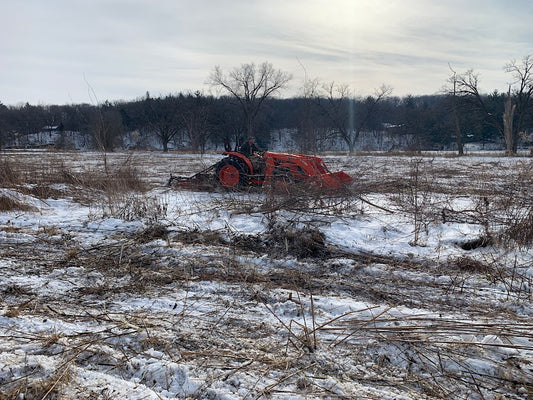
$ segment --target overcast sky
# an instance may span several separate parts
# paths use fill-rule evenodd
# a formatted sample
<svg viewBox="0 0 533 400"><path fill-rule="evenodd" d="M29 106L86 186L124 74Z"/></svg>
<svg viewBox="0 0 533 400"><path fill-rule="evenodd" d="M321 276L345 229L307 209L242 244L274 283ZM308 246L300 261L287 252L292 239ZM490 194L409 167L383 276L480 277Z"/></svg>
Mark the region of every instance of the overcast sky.
<svg viewBox="0 0 533 400"><path fill-rule="evenodd" d="M473 68L478 74L482 91L505 90L511 78L503 69L506 63L533 53L533 2L528 0L112 0L0 0L0 101L5 105L90 103L140 98L148 91L153 96L200 90L208 94L207 77L217 64L226 72L245 63L266 61L294 76L283 96L299 95L305 78L350 85L356 95L368 95L384 84L393 87L393 95L399 96L438 93L450 74L449 63L460 73Z"/></svg>

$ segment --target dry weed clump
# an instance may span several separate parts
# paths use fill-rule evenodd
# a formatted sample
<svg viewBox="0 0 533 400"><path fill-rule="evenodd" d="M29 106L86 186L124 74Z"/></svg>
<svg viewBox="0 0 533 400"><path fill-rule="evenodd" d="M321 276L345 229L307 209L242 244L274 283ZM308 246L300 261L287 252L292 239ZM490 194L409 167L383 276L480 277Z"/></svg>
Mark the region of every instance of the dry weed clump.
<svg viewBox="0 0 533 400"><path fill-rule="evenodd" d="M512 241L519 246L525 246L530 245L533 241L533 206L530 206L528 210L522 215L516 218L510 219L507 227L504 231L502 237L503 235L504 240L507 239Z"/></svg>
<svg viewBox="0 0 533 400"><path fill-rule="evenodd" d="M20 182L20 178L14 167L12 161L5 159L0 162L0 187L11 187L16 184Z"/></svg>
<svg viewBox="0 0 533 400"><path fill-rule="evenodd" d="M466 242L459 243L459 248L460 246L463 250L467 250L467 251L485 247L486 247L491 245L495 243L491 237L484 236L481 236L481 237L470 240L464 241Z"/></svg>
<svg viewBox="0 0 533 400"><path fill-rule="evenodd" d="M39 365L28 365L27 368L29 372L25 378L2 385L2 389L0 392L0 400L23 399L28 400L61 399L64 387L72 380L72 372L69 364L66 364L50 375L46 369Z"/></svg>
<svg viewBox="0 0 533 400"><path fill-rule="evenodd" d="M130 221L145 219L153 223L167 215L167 204L155 197L145 196L148 186L137 169L133 166L130 158L122 164L118 166L110 166L105 163L103 170L86 171L75 175L71 174L81 187L97 191L92 193L92 205L97 207L96 216L101 217L112 217Z"/></svg>
<svg viewBox="0 0 533 400"><path fill-rule="evenodd" d="M31 206L15 199L10 196L2 195L4 194L0 193L0 211L29 211L33 209Z"/></svg>
<svg viewBox="0 0 533 400"><path fill-rule="evenodd" d="M103 217L109 217L118 218L127 221L133 221L143 219L151 223L155 223L167 215L167 204L163 202L158 198L147 196L141 193L133 192L129 192L124 194L112 194L108 193L95 201L96 205L100 210L100 212L96 211L94 216Z"/></svg>
<svg viewBox="0 0 533 400"><path fill-rule="evenodd" d="M396 188L397 192L393 196L393 200L396 204L399 210L412 217L413 227L413 237L409 244L416 247L422 243L423 234L427 233L429 225L435 220L436 208L434 203L435 185L435 172L433 166L433 160L427 160L420 158L410 160L409 169L409 173L405 179L399 181Z"/></svg>
<svg viewBox="0 0 533 400"><path fill-rule="evenodd" d="M485 200L490 225L501 245L506 246L511 248L517 246L526 246L533 243L533 200L532 196L533 192L533 162L530 161L517 163L515 169L507 174L502 182L500 182L498 190L494 190L494 194Z"/></svg>
<svg viewBox="0 0 533 400"><path fill-rule="evenodd" d="M129 221L140 219L146 219L153 222L160 219L166 215L166 204L154 198L149 198L143 195L148 189L148 185L141 177L140 173L133 163L130 157L122 162L115 160L114 164L105 159L101 162L87 167L78 164L68 165L63 159L46 157L42 159L28 158L22 158L16 162L12 159L7 157L0 161L0 187L10 188L19 193L41 199L56 198L63 198L70 194L77 201L93 207L92 216L120 218ZM31 211L35 209L17 197L0 191L0 211Z"/></svg>
<svg viewBox="0 0 533 400"><path fill-rule="evenodd" d="M34 201L31 197L27 196L23 193L23 190L3 188L0 188L0 211L32 211L38 209Z"/></svg>
<svg viewBox="0 0 533 400"><path fill-rule="evenodd" d="M100 190L107 193L143 192L147 190L147 187L145 183L140 177L138 170L127 162L126 164L113 169L109 168L103 171L91 171L78 175L83 186L94 189Z"/></svg>
<svg viewBox="0 0 533 400"><path fill-rule="evenodd" d="M190 244L213 245L220 245L224 246L228 245L228 241L219 231L209 230L202 230L195 228L196 229L184 230L176 233L172 235L172 239L180 242L184 244Z"/></svg>
<svg viewBox="0 0 533 400"><path fill-rule="evenodd" d="M24 193L35 197L39 199L59 199L65 197L66 194L64 190L62 190L55 188L50 185L42 184L38 184L36 185L32 185L23 189Z"/></svg>
<svg viewBox="0 0 533 400"><path fill-rule="evenodd" d="M25 288L19 285L15 284L7 284L1 289L1 293L7 296L21 296L28 295L32 294L32 292Z"/></svg>
<svg viewBox="0 0 533 400"><path fill-rule="evenodd" d="M461 271L486 274L492 271L492 267L485 262L480 261L470 257L464 256L453 261L453 266Z"/></svg>
<svg viewBox="0 0 533 400"><path fill-rule="evenodd" d="M96 190L111 195L130 192L144 192L148 189L146 183L141 179L139 171L130 163L126 162L125 164L117 166L99 166L82 170L76 170L64 164L60 164L56 170L51 175L46 178L49 183L62 183L85 189Z"/></svg>
<svg viewBox="0 0 533 400"><path fill-rule="evenodd" d="M232 245L243 250L273 254L286 255L291 255L300 259L307 258L319 258L328 257L331 253L325 242L325 234L318 229L311 226L298 227L291 224L286 224L274 223L269 226L266 232L256 235L234 235L232 239Z"/></svg>
<svg viewBox="0 0 533 400"><path fill-rule="evenodd" d="M148 190L147 182L141 178L141 174L134 165L130 157L121 162L116 160L113 164L104 157L103 161L87 166L77 163L71 165L66 161L58 157L43 157L43 159L23 158L15 160L7 157L0 161L0 187L16 188L26 194L30 194L42 199L51 197L55 198L64 195L63 190L58 189L53 185L68 185L70 189L76 191L85 190L96 191L110 195L132 192L144 192Z"/></svg>
<svg viewBox="0 0 533 400"><path fill-rule="evenodd" d="M423 244L424 234L428 234L428 227L434 222L447 223L453 222L479 225L483 229L479 238L463 243L457 243L464 250L473 250L481 247L496 246L507 248L530 245L533 241L533 165L532 161L516 163L514 169L505 169L502 165L493 166L502 170L489 170L483 169L485 165L476 165L471 175L462 177L458 171L446 172L434 165L434 160L421 158L409 160L409 173L395 180L395 188L390 188L391 198L397 210L412 218L413 228L413 236L410 244L415 245ZM464 198L470 197L470 204L466 205ZM457 199L461 207L454 205ZM448 183L444 184L442 178Z"/></svg>
<svg viewBox="0 0 533 400"><path fill-rule="evenodd" d="M103 293L126 292L143 292L152 287L158 287L166 285L174 281L183 279L183 269L172 269L173 265L177 263L170 263L155 250L142 246L147 240L147 236L166 235L164 229L156 229L152 231L145 231L134 237L100 245L74 252L67 252L64 258L56 262L57 267L66 267L74 264L82 267L89 271L96 271L106 277L105 282L97 282L79 289L80 295L99 295Z"/></svg>
<svg viewBox="0 0 533 400"><path fill-rule="evenodd" d="M149 226L135 236L136 241L139 243L147 243L154 240L159 239L168 240L169 233L169 229L165 226L160 224L154 224Z"/></svg>
<svg viewBox="0 0 533 400"><path fill-rule="evenodd" d="M530 301L533 288L533 279L526 273L531 266L517 260L501 259L488 257L481 259L468 256L464 256L449 260L445 265L448 271L453 270L459 271L458 275L452 278L452 284L448 290L463 289L466 281L473 275L501 288L507 299L512 299L516 301Z"/></svg>

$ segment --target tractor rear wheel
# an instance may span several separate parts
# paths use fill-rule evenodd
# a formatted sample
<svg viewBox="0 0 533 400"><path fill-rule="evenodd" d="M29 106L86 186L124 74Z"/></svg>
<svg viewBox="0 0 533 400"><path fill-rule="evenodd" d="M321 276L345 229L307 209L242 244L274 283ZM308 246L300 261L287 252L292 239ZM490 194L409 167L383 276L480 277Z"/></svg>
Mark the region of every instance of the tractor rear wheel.
<svg viewBox="0 0 533 400"><path fill-rule="evenodd" d="M235 189L239 187L246 186L248 182L247 176L244 171L243 167L237 162L232 160L227 159L221 161L218 165L216 169L216 177L220 184L224 187L230 189Z"/></svg>

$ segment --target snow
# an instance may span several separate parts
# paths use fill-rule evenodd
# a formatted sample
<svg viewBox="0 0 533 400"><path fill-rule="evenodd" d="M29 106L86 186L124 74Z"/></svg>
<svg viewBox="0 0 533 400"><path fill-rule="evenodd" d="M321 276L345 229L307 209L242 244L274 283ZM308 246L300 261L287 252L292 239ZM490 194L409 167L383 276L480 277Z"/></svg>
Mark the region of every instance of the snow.
<svg viewBox="0 0 533 400"><path fill-rule="evenodd" d="M480 156L457 159L433 155L423 160L439 193L420 193L428 213L415 218L397 198L406 195L385 190L386 182L405 181L413 161L409 157L361 156L355 160L344 156L325 157L331 168L341 167L357 178L358 192L353 198L307 209L266 208L264 193L195 192L161 187L173 162L192 173L218 156L139 154L135 155L152 187L138 199L159 206L153 215L123 218L110 210L109 197L92 192L93 202L79 201L76 190L66 185L54 186L66 194L60 198L39 199L16 188L0 188L1 196L30 205L29 209L0 212L0 279L2 302L0 314L0 394L29 398L57 395L66 398L172 399L177 398L240 399L270 398L279 399L372 398L387 399L488 398L529 399L533 394L533 310L531 288L533 265L531 247L494 244L465 252L458 244L481 237L488 227L471 219L477 195L449 191L455 176L469 176L475 170L498 175L476 176L473 185L498 184L530 160ZM301 237L308 228L324 233L325 254L307 258L288 251L288 241L254 249L243 245L243 240L266 238L272 227L293 227ZM62 155L75 168L97 168L99 155L77 153ZM488 269L460 269L458 262L476 260ZM438 219L442 203L459 217L451 220ZM113 199L115 209L132 203L131 197ZM163 225L167 233L148 237L146 232ZM118 153L108 160L122 160L126 155ZM30 152L16 155L30 159L36 156Z"/></svg>

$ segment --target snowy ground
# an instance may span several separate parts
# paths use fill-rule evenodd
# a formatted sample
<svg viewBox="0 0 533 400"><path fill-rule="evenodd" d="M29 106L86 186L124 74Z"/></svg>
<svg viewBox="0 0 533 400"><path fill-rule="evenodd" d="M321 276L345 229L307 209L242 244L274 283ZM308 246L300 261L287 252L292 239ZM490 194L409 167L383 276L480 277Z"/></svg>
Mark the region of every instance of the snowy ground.
<svg viewBox="0 0 533 400"><path fill-rule="evenodd" d="M532 159L489 156L452 157L448 155L415 156L326 156L332 170L342 169L357 178L351 194L340 196L304 196L298 192L273 194L257 190L241 193L176 190L163 187L171 171L185 176L217 161L221 156L153 153L115 154L28 152L0 153L0 206L0 301L0 399L172 399L176 398L221 399L523 399L533 398L532 213ZM137 174L146 186L144 192L112 191L89 182L86 176L114 177L118 167Z"/></svg>

